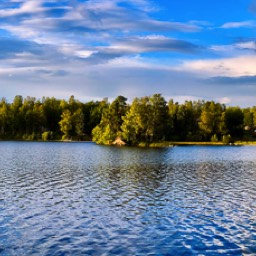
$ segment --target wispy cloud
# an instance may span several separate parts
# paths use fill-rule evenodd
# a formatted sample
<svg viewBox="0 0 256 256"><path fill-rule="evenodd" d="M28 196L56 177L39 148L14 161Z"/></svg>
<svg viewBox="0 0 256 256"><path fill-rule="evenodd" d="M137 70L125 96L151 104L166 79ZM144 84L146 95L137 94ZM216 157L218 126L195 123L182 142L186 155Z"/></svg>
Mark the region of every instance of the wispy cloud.
<svg viewBox="0 0 256 256"><path fill-rule="evenodd" d="M223 98L218 98L217 101L222 104L227 104L231 103L232 100L228 97L221 97Z"/></svg>
<svg viewBox="0 0 256 256"><path fill-rule="evenodd" d="M234 58L211 59L205 60L187 61L182 64L178 69L193 72L199 75L204 76L228 76L233 77L248 76L252 76L256 75L256 55L248 55L250 56L244 55L246 56L232 57Z"/></svg>
<svg viewBox="0 0 256 256"><path fill-rule="evenodd" d="M233 101L235 95L228 95L233 82L239 92L240 85L252 86L248 81L253 82L256 75L255 64L255 39L251 32L255 26L255 21L249 16L244 17L241 22L226 22L222 19L206 21L207 15L193 16L193 20L185 20L192 17L181 10L168 9L174 7L176 2L148 0L44 0L1 0L0 5L0 74L1 91L3 95L14 94L32 94L36 96L43 96L47 90L48 96L55 95L59 97L72 94L79 95L84 98L92 97L96 98L108 96L113 97L122 94L129 97L142 96L146 94L159 93L181 100L185 99L212 98L219 99L227 97ZM221 29L214 24L222 24ZM243 39L234 41L234 37ZM227 16L226 21L233 21ZM176 11L183 15L175 15ZM226 33L230 28L232 33ZM215 32L220 34L215 38ZM250 94L255 91L252 87Z"/></svg>
<svg viewBox="0 0 256 256"><path fill-rule="evenodd" d="M242 28L251 28L256 27L256 22L253 20L248 20L248 21L232 22L228 22L223 24L220 28L227 29Z"/></svg>
<svg viewBox="0 0 256 256"><path fill-rule="evenodd" d="M216 83L228 85L242 85L240 84L247 85L255 85L256 87L256 75L252 76L248 76L230 77L226 76L212 77L209 79L208 78L208 82L215 83L216 85Z"/></svg>
<svg viewBox="0 0 256 256"><path fill-rule="evenodd" d="M5 6L0 12L0 24L2 28L15 36L12 43L13 47L7 48L9 44L7 39L2 40L1 44L4 46L0 52L3 58L14 54L21 62L22 58L16 53L29 53L38 56L39 60L45 59L46 52L51 52L47 56L51 65L58 62L61 58L65 59L64 63L71 61L83 61L85 65L89 65L103 63L119 58L131 55L152 52L177 52L187 54L195 53L200 47L188 41L161 35L162 31L174 31L195 32L201 29L198 25L187 22L187 23L163 21L151 18L151 13L158 9L148 1L144 0L131 0L124 2L120 0L111 0L94 1L90 0L85 2L75 1L68 5L66 0L58 4L54 1L48 1L40 0L36 1L30 0L24 0L22 1L16 1L2 2L0 5ZM66 10L63 12L56 12L56 10ZM142 37L140 33L144 34Z"/></svg>
<svg viewBox="0 0 256 256"><path fill-rule="evenodd" d="M11 8L7 8L0 10L0 18L15 17L15 26L34 28L35 29L39 28L47 30L66 32L72 31L73 33L78 32L94 32L110 30L123 32L148 31L177 31L194 32L200 30L200 26L188 23L172 22L157 20L150 17L151 7L150 9L148 1L141 1L130 0L125 2L118 0L87 1L83 3L79 2L73 2L72 6L43 6L44 1L42 0L35 1L31 0L27 0L22 3L18 4ZM56 13L52 17L48 17L49 12L57 9L61 9L66 11L62 13ZM133 7L132 11L130 10L129 5ZM21 16L29 14L31 16Z"/></svg>
<svg viewBox="0 0 256 256"><path fill-rule="evenodd" d="M3 2L1 5L2 9L3 7L7 7L5 8L0 10L0 18L7 17L22 15L29 14L41 12L45 10L42 6L41 8L42 1L38 0L39 1L28 1L20 2L22 1L16 2L12 2L16 4L14 4Z"/></svg>
<svg viewBox="0 0 256 256"><path fill-rule="evenodd" d="M240 40L232 44L222 45L213 45L208 47L208 49L218 56L222 58L224 57L227 58L242 56L247 55L251 55L255 53L256 47L256 41L253 40L249 38L248 39Z"/></svg>
<svg viewBox="0 0 256 256"><path fill-rule="evenodd" d="M109 60L131 54L138 54L146 52L173 52L192 53L198 50L198 46L188 41L164 36L151 36L152 32L158 34L158 33L175 31L194 32L200 30L200 26L190 23L163 21L152 18L150 14L158 9L148 1L144 0L130 0L125 2L120 0L84 1L86 2L73 1L71 6L68 1L62 1L58 5L55 1L51 1L37 0L39 1L28 0L18 1L0 2L0 7L5 7L0 10L0 24L2 28L16 37L16 47L13 48L13 53L22 52L28 52L36 54L36 50L39 57L44 54L43 51L39 52L38 48L49 48L55 52L52 56L55 58L62 54L64 58L80 58L85 60L90 64L95 64L105 62ZM149 34L145 36L140 36L139 33ZM26 47L24 42L27 42L28 47Z"/></svg>
<svg viewBox="0 0 256 256"><path fill-rule="evenodd" d="M125 50L128 52L136 53L143 52L161 52L176 51L186 53L192 53L200 49L200 47L196 45L184 40L180 40L173 38L169 38L165 36L157 35L150 35L146 36L137 36L126 38L123 39L113 43L113 45L108 48L112 50L119 49Z"/></svg>
<svg viewBox="0 0 256 256"><path fill-rule="evenodd" d="M244 50L251 50L255 51L256 49L256 41L244 41L246 42L241 42L236 44L237 47Z"/></svg>

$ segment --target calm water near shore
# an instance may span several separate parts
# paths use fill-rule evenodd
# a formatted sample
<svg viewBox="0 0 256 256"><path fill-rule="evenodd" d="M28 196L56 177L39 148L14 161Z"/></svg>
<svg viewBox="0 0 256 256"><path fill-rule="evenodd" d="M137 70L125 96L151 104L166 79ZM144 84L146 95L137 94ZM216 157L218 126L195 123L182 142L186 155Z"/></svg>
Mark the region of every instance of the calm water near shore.
<svg viewBox="0 0 256 256"><path fill-rule="evenodd" d="M256 255L256 147L246 146L193 146L153 149L127 147L121 148L101 146L89 143L0 142L0 255L144 255Z"/></svg>

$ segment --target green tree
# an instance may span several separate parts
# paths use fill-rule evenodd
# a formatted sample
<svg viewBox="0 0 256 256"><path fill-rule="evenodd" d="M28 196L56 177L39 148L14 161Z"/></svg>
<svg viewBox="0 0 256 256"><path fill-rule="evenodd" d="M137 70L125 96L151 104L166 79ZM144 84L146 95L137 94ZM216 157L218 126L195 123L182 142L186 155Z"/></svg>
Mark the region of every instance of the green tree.
<svg viewBox="0 0 256 256"><path fill-rule="evenodd" d="M246 108L242 110L244 115L244 124L243 122L244 127L247 127L249 131L250 130L254 127L252 126L254 126L253 113L252 113L250 108Z"/></svg>
<svg viewBox="0 0 256 256"><path fill-rule="evenodd" d="M203 105L200 119L199 124L199 126L203 133L206 139L209 139L212 135L216 134L216 136L224 132L224 127L223 122L224 124L223 115L224 110L225 112L225 107L222 105L218 103L211 101L212 102L207 102Z"/></svg>
<svg viewBox="0 0 256 256"><path fill-rule="evenodd" d="M62 110L61 105L61 101L54 98L55 97L49 98L50 97L44 98L43 96L42 105L45 118L44 130L47 131L51 131L53 137L58 137L58 135L60 132L60 128L59 123L61 119Z"/></svg>
<svg viewBox="0 0 256 256"><path fill-rule="evenodd" d="M42 134L42 139L43 141L47 141L52 139L52 134L53 136L52 132L48 131L44 132Z"/></svg>
<svg viewBox="0 0 256 256"><path fill-rule="evenodd" d="M23 97L19 95L16 95L14 99L12 104L10 106L10 123L11 121L10 128L10 132L12 137L17 138L22 138L25 128L25 121L24 116L22 110L23 101Z"/></svg>
<svg viewBox="0 0 256 256"><path fill-rule="evenodd" d="M59 123L61 132L65 135L62 136L62 140L69 140L71 139L72 123L72 116L71 112L67 109L62 113L61 117L61 121Z"/></svg>
<svg viewBox="0 0 256 256"><path fill-rule="evenodd" d="M42 134L45 123L45 118L42 104L38 101L34 104L33 108L33 112L32 113L33 117L32 128L32 132L38 134L38 137Z"/></svg>
<svg viewBox="0 0 256 256"><path fill-rule="evenodd" d="M129 110L123 118L124 121L121 127L122 129L122 137L127 142L133 144L140 142L146 142L164 140L165 138L166 132L168 129L168 108L165 100L160 94L156 94L151 97L135 98Z"/></svg>
<svg viewBox="0 0 256 256"><path fill-rule="evenodd" d="M72 95L67 102L63 99L60 103L60 107L62 110L61 120L59 122L61 132L65 134L62 136L62 140L68 140L73 139L80 140L83 138L84 132L84 121L83 104L77 100L74 99L76 98Z"/></svg>
<svg viewBox="0 0 256 256"><path fill-rule="evenodd" d="M81 108L80 108L76 110L72 116L72 123L73 133L80 141L84 133L84 116L83 112Z"/></svg>
<svg viewBox="0 0 256 256"><path fill-rule="evenodd" d="M168 138L172 140L178 140L180 135L180 131L178 117L179 106L178 102L175 102L175 104L172 98L168 103L169 122L169 136Z"/></svg>
<svg viewBox="0 0 256 256"><path fill-rule="evenodd" d="M9 120L9 107L7 102L5 98L2 98L1 102L0 103L0 134L1 138L3 138L5 137L8 124Z"/></svg>
<svg viewBox="0 0 256 256"><path fill-rule="evenodd" d="M109 106L109 107L105 109L102 115L101 122L94 128L92 132L93 140L94 141L101 144L111 144L114 140L117 137L121 135L121 126L123 121L122 117L126 114L127 108L127 98L126 98L122 96L118 96Z"/></svg>
<svg viewBox="0 0 256 256"><path fill-rule="evenodd" d="M42 102L33 97L24 98L18 94L9 105L4 97L0 102L0 138L21 139L60 139L62 134L64 139L77 139L81 140L90 138L92 132L94 142L106 144L111 144L119 136L128 143L135 144L139 142L151 142L167 140L195 141L202 140L211 140L215 141L220 140L226 142L238 139L250 140L255 139L256 117L256 107L242 109L238 107L226 107L218 103L213 102L195 101L187 101L183 104L174 103L172 99L167 105L165 100L159 93L149 97L135 98L131 106L127 105L127 99L122 96L118 96L110 105L107 99L100 101L83 103L77 100L72 95L67 101L53 98L42 98Z"/></svg>
<svg viewBox="0 0 256 256"><path fill-rule="evenodd" d="M243 134L244 115L243 111L238 107L230 107L226 109L225 114L225 125L228 131L232 138L242 138Z"/></svg>
<svg viewBox="0 0 256 256"><path fill-rule="evenodd" d="M153 137L154 133L153 122L153 117L151 116L152 112L152 106L150 100L150 98L146 96L146 97L139 98L135 98L130 108L125 117L123 117L124 122L121 128L122 128L122 137L129 143L135 144L139 142L145 142L150 141Z"/></svg>
<svg viewBox="0 0 256 256"><path fill-rule="evenodd" d="M169 119L167 102L165 100L160 94L154 94L153 96L149 98L150 104L149 111L151 112L148 114L149 118L149 125L148 129L152 130L150 136L151 134L150 140L153 141L165 140L166 133L168 130L168 123Z"/></svg>
<svg viewBox="0 0 256 256"><path fill-rule="evenodd" d="M256 128L256 106L253 106L251 109L251 113L253 117L253 128Z"/></svg>
<svg viewBox="0 0 256 256"><path fill-rule="evenodd" d="M94 127L95 127L100 123L102 116L103 113L109 106L107 99L103 99L102 101L93 102L93 101L88 102L83 105L84 121L85 127L84 125L84 130L87 135L91 135L91 133Z"/></svg>
<svg viewBox="0 0 256 256"><path fill-rule="evenodd" d="M25 98L22 106L20 109L22 116L24 119L25 127L24 136L25 140L27 138L31 138L32 140L34 136L30 137L30 135L32 135L34 131L33 127L35 119L34 118L33 110L35 102L36 102L36 98L28 96L28 97Z"/></svg>
<svg viewBox="0 0 256 256"><path fill-rule="evenodd" d="M185 141L183 140L196 141L201 140L200 132L199 131L198 120L200 119L201 113L202 102L198 101L198 102L187 101L186 100L184 104L179 105L178 103L174 103L171 99L168 104L169 113L170 121L170 139Z"/></svg>
<svg viewBox="0 0 256 256"><path fill-rule="evenodd" d="M129 143L134 144L141 140L142 139L145 128L144 129L145 124L142 123L145 119L146 114L143 110L142 104L142 100L137 98L135 98L129 110L123 118L123 123L121 127L122 133L122 137L125 141Z"/></svg>

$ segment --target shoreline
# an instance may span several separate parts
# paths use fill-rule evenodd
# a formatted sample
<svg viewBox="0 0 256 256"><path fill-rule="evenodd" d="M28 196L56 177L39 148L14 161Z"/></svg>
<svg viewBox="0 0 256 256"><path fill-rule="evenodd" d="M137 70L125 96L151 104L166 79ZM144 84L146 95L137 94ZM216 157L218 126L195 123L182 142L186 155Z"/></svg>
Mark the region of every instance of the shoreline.
<svg viewBox="0 0 256 256"><path fill-rule="evenodd" d="M97 145L109 146L118 147L129 147L150 148L162 148L178 146L256 146L256 141L236 141L233 143L229 143L229 144L221 142L179 142L175 141L155 142L150 143L142 142L141 142L136 145L111 145L97 144L96 142L88 140L89 141L68 140L50 140L46 141L40 140L0 140L0 142L43 142L47 143L51 142L62 143L94 143Z"/></svg>
<svg viewBox="0 0 256 256"><path fill-rule="evenodd" d="M161 148L165 147L184 146L256 146L256 141L235 141L234 143L230 143L216 142L165 142L147 143L140 143L137 145L135 146L142 147L157 148L157 147Z"/></svg>

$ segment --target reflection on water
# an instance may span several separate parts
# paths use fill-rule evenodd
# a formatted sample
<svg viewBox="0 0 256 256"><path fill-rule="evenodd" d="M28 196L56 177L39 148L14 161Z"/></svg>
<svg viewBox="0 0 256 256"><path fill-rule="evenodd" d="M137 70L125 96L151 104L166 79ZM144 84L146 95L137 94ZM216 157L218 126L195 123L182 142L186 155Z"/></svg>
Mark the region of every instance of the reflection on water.
<svg viewBox="0 0 256 256"><path fill-rule="evenodd" d="M95 145L91 143L44 143L0 142L0 255L256 255L256 147L178 147L163 149L114 148Z"/></svg>

